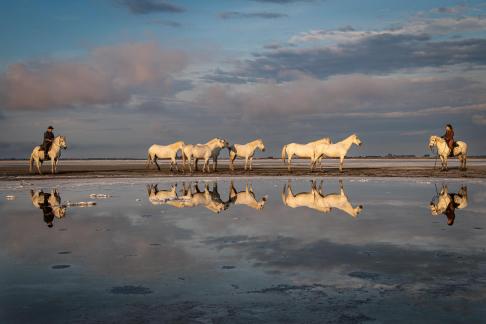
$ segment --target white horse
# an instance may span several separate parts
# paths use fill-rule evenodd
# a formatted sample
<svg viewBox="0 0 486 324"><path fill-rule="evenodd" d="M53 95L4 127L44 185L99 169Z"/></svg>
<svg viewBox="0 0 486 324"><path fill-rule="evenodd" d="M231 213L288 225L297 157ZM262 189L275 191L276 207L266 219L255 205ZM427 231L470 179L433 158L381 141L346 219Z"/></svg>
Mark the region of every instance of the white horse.
<svg viewBox="0 0 486 324"><path fill-rule="evenodd" d="M30 191L32 203L35 207L41 209L44 207L51 207L53 215L57 218L63 218L66 213L66 205L61 205L61 198L57 190L58 189L53 189L49 195L49 193L45 193L41 190L42 191ZM49 206L44 206L46 201L46 195L48 195L47 200L47 205Z"/></svg>
<svg viewBox="0 0 486 324"><path fill-rule="evenodd" d="M282 151L282 159L285 164L286 160L286 157L288 157L288 171L291 171L291 161L294 155L306 158L310 158L311 160L310 167L312 171L315 164L314 160L316 159L315 155L316 147L320 146L324 144L330 144L331 142L330 138L326 137L306 144L290 143L283 146Z"/></svg>
<svg viewBox="0 0 486 324"><path fill-rule="evenodd" d="M183 153L184 143L183 141L179 141L172 144L164 146L160 145L154 144L148 149L147 156L147 169L153 162L157 167L160 171L160 167L157 162L157 159L163 159L167 158L171 159L170 167L170 171L172 171L174 165L177 172L178 170L177 163L176 161L177 153L180 149L182 155Z"/></svg>
<svg viewBox="0 0 486 324"><path fill-rule="evenodd" d="M437 148L437 153L441 159L442 171L448 171L448 158L451 152L449 147L446 142L443 138L438 136L432 135L429 140L429 148L432 149L435 145ZM466 143L462 141L457 141L456 145L453 149L453 155L459 159L460 163L460 170L466 170L467 155L467 151L468 147Z"/></svg>
<svg viewBox="0 0 486 324"><path fill-rule="evenodd" d="M353 144L360 146L362 145L362 141L358 137L356 134L352 134L340 142L320 145L316 147L314 164L322 157L340 158L339 171L342 172L343 168L344 159L348 151Z"/></svg>
<svg viewBox="0 0 486 324"><path fill-rule="evenodd" d="M322 180L318 189L314 180L312 181L311 190L310 192L305 192L294 195L292 191L290 181L289 181L288 186L284 186L282 194L282 198L284 205L294 208L301 207L305 207L316 210L320 212L326 213L330 212L333 208L341 210L354 218L362 211L363 206L361 205L354 207L350 204L344 190L342 181L340 181L340 193L336 194L335 193L326 195L322 194Z"/></svg>
<svg viewBox="0 0 486 324"><path fill-rule="evenodd" d="M189 169L192 173L192 158L194 158L194 167L197 172L197 164L199 159L204 159L203 172L210 172L209 163L209 159L213 157L213 171L216 171L217 165L217 158L222 148L229 146L227 140L216 138L205 144L190 145L186 145L183 150L183 159L185 164L185 159L188 159Z"/></svg>
<svg viewBox="0 0 486 324"><path fill-rule="evenodd" d="M183 166L185 169L186 160L188 160L188 157L190 153L191 153L195 146L200 145L209 145L219 140L219 138L214 138L203 144L186 144L182 151ZM217 163L217 155L219 155L219 150L214 150L212 155L213 161L213 170ZM191 166L189 163L189 167L191 170ZM197 166L197 159L196 161L196 168Z"/></svg>
<svg viewBox="0 0 486 324"><path fill-rule="evenodd" d="M48 157L51 161L51 170L52 174L56 173L57 169L57 162L61 155L61 149L67 149L67 145L66 140L64 136L56 136L53 141L51 147L47 153ZM33 173L33 164L35 160L38 173L42 175L41 169L42 163L46 160L45 151L40 151L40 146L36 146L33 150L30 157L29 166L29 172Z"/></svg>
<svg viewBox="0 0 486 324"><path fill-rule="evenodd" d="M256 198L251 184L246 184L246 190L238 192L234 186L233 180L230 183L229 201L237 205L246 205L254 209L258 210L262 210L267 200L267 195L258 200Z"/></svg>
<svg viewBox="0 0 486 324"><path fill-rule="evenodd" d="M247 166L249 161L249 169L252 170L252 165L253 157L255 153L256 149L260 149L263 153L265 151L265 147L263 142L261 139L257 139L244 145L240 144L235 144L228 147L229 151L230 163L230 169L234 171L234 160L238 157L245 158L245 163L244 170L247 170Z"/></svg>

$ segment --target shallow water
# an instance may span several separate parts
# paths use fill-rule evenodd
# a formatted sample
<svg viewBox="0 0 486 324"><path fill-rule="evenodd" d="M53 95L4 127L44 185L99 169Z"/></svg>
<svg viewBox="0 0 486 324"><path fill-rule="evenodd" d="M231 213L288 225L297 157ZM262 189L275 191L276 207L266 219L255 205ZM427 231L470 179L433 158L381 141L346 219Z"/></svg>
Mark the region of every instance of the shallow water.
<svg viewBox="0 0 486 324"><path fill-rule="evenodd" d="M0 208L3 225L0 229L0 322L68 323L83 322L229 322L390 322L480 322L486 315L486 182L479 180L437 182L417 179L345 179L341 193L339 179L327 178L320 189L320 179L313 185L309 179L295 179L291 181L276 179L253 180L246 193L246 179L235 179L232 191L230 179L198 183L198 191L193 184L185 183L186 193L181 181L152 181L145 179L80 182L53 181L40 183L0 182ZM32 198L30 190L52 193L49 200ZM439 205L439 215L432 216L430 200ZM443 184L452 196L441 194ZM79 202L97 202L87 207ZM456 201L451 205L447 203L447 196ZM6 195L16 196L14 200L5 200ZM168 191L176 183L176 191ZM157 182L157 187L146 187Z"/></svg>

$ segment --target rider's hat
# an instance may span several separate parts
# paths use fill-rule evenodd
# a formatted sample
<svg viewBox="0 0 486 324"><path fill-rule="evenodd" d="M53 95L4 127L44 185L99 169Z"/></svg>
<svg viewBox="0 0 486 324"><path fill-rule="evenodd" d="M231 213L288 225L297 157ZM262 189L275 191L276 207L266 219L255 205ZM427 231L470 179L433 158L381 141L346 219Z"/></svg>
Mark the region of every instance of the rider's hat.
<svg viewBox="0 0 486 324"><path fill-rule="evenodd" d="M49 126L48 129L52 129L53 131L54 127L53 126Z"/></svg>

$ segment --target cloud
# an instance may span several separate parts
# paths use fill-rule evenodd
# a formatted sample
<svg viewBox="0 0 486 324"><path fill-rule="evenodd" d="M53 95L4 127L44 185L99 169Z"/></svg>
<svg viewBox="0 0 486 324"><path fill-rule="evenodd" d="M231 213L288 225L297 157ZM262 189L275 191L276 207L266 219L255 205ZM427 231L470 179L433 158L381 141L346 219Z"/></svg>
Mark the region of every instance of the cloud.
<svg viewBox="0 0 486 324"><path fill-rule="evenodd" d="M109 104L127 101L131 95L140 92L153 90L160 94L167 94L171 93L174 82L172 75L183 70L188 64L187 55L182 51L161 49L156 43L128 43L115 46L110 46L95 48L85 57L79 60L57 61L42 61L27 63L19 63L10 65L0 77L0 102L9 109L41 109L56 108L84 104Z"/></svg>
<svg viewBox="0 0 486 324"><path fill-rule="evenodd" d="M278 13L272 12L254 12L248 13L232 11L230 12L223 12L218 15L221 19L229 19L250 18L255 18L270 19L274 19L278 18L289 17L285 14Z"/></svg>
<svg viewBox="0 0 486 324"><path fill-rule="evenodd" d="M214 109L222 111L240 111L243 115L258 116L299 116L316 114L327 117L348 116L358 117L395 118L414 116L449 114L469 112L480 112L486 110L486 86L482 83L459 77L451 78L413 78L404 76L384 77L359 74L333 76L323 80L301 74L296 80L279 83L275 82L263 82L248 84L215 84L199 90L196 101Z"/></svg>
<svg viewBox="0 0 486 324"><path fill-rule="evenodd" d="M265 3L283 4L287 4L301 2L313 2L316 0L253 0L253 1Z"/></svg>
<svg viewBox="0 0 486 324"><path fill-rule="evenodd" d="M486 114L476 114L472 116L472 121L474 124L481 125L486 125Z"/></svg>
<svg viewBox="0 0 486 324"><path fill-rule="evenodd" d="M182 24L180 23L179 22L166 20L154 19L155 20L151 20L150 23L159 25L164 26L176 28L178 28L182 27Z"/></svg>
<svg viewBox="0 0 486 324"><path fill-rule="evenodd" d="M461 4L456 6L450 7L440 7L432 9L432 12L442 14L455 14L463 12L467 8L465 4Z"/></svg>
<svg viewBox="0 0 486 324"><path fill-rule="evenodd" d="M431 41L427 35L393 34L381 34L364 38L358 41L329 46L306 48L282 48L272 51L267 51L254 54L252 58L242 62L231 71L225 72L217 71L214 76L206 76L209 80L213 77L233 77L253 79L257 78L283 81L291 79L301 73L308 74L318 78L325 78L333 75L358 73L385 74L407 69L414 69L430 67L435 68L460 64L479 65L486 65L486 39L471 39L448 41Z"/></svg>
<svg viewBox="0 0 486 324"><path fill-rule="evenodd" d="M117 3L125 6L134 14L147 14L160 12L177 13L183 12L186 10L179 6L171 4L166 1L160 0L116 0Z"/></svg>
<svg viewBox="0 0 486 324"><path fill-rule="evenodd" d="M345 42L358 41L365 38L383 35L419 35L428 34L441 35L451 33L477 31L483 30L486 26L486 19L481 17L465 17L456 19L449 18L416 20L399 27L380 30L357 30L349 26L333 30L326 30L320 29L307 32L303 32L290 38L289 42L294 43L313 41L324 41Z"/></svg>
<svg viewBox="0 0 486 324"><path fill-rule="evenodd" d="M398 27L379 30L357 30L349 26L333 30L319 29L303 32L293 36L289 40L290 43L300 43L312 41L330 41L340 43L358 41L371 37L383 35L443 35L453 33L481 31L486 28L486 18L482 17L463 17L461 18L436 18L432 19L428 18L414 19L403 25Z"/></svg>

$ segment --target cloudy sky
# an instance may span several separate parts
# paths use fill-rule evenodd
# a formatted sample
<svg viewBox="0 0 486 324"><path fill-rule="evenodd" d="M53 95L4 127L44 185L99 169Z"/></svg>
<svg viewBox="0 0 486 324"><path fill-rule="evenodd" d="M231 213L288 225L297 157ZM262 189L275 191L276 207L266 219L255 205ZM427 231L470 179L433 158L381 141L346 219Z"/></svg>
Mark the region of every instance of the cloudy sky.
<svg viewBox="0 0 486 324"><path fill-rule="evenodd" d="M258 137L264 138L270 154L276 155L282 145L291 142L304 142L329 135L335 142L356 131L365 145L351 155L380 154L426 154L428 135L442 133L444 124L450 122L455 126L456 137L470 143L470 154L486 154L486 5L480 1L442 1L254 0L201 1L151 0L53 1L5 0L0 2L0 124L4 134L0 141L0 158L27 157L33 146L39 144L46 126L53 124L56 134L66 135L70 147L64 156L72 158L95 157L144 157L147 147L154 143L166 144L181 139L189 143L201 143L217 136L226 138L230 143L244 143Z"/></svg>

